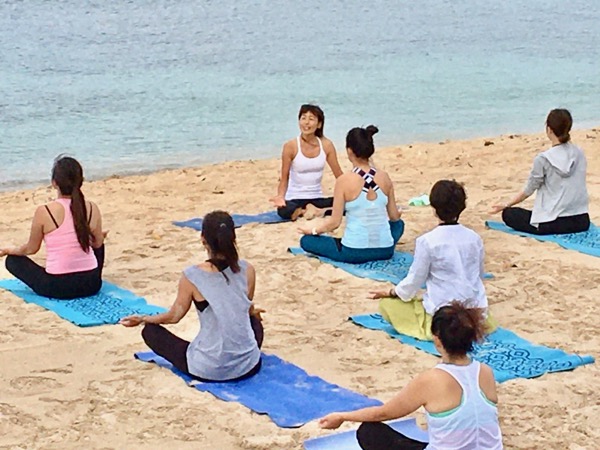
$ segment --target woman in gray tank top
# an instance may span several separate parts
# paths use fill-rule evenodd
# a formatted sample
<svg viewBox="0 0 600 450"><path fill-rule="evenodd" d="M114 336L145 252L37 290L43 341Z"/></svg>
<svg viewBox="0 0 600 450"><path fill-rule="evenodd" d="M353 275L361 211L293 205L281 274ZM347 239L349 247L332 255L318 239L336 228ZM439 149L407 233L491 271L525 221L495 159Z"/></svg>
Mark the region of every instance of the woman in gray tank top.
<svg viewBox="0 0 600 450"><path fill-rule="evenodd" d="M255 272L252 266L238 257L234 224L230 215L222 210L208 213L203 219L202 242L207 250L209 259L203 263L186 268L182 274L176 300L168 312L152 316L129 316L120 321L126 328L144 324L142 336L147 345L156 353L171 362L177 369L202 381L227 381L243 379L253 375L259 371L261 362L260 348L263 338L263 330L260 313L264 311L254 307L252 302L255 286ZM193 302L202 328L193 341L189 342L173 334L161 325L178 323L190 309Z"/></svg>

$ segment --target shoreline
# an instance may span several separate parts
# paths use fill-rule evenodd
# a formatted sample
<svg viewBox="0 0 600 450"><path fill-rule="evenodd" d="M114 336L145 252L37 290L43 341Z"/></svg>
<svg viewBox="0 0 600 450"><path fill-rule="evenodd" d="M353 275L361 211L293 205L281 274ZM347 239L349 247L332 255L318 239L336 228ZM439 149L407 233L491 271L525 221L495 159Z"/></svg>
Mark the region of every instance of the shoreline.
<svg viewBox="0 0 600 450"><path fill-rule="evenodd" d="M110 326L78 328L47 311L0 290L0 309L5 323L0 338L0 390L4 392L0 412L7 420L6 428L0 422L0 445L11 448L58 449L93 448L159 448L240 450L301 449L304 439L331 434L312 423L296 429L279 429L268 419L232 402L224 402L190 388L166 371L133 360L132 353L146 349L138 329ZM426 191L440 178L454 178L466 184L468 201L460 222L481 234L486 249L486 270L496 277L485 284L493 315L500 325L535 343L600 358L600 333L595 324L600 312L598 278L600 259L547 244L485 229L484 220L499 220L488 214L489 206L522 188L535 155L549 146L544 134L478 137L470 140L406 144L376 149L375 163L391 174L399 204ZM252 262L257 271L256 305L266 310L264 352L275 354L332 383L381 400L388 400L417 374L435 365L437 359L378 333L348 323L347 316L377 311L377 304L366 298L366 291L390 285L356 277L313 259L289 254L285 248L298 245L299 236L296 224L248 225L236 230L241 257ZM104 278L134 292L154 305L171 306L182 269L205 259L199 233L172 225L172 220L186 220L219 208L238 213L255 213L273 209L268 200L276 190L279 171L279 158L235 161L85 182L85 196L99 205L109 233ZM505 448L587 449L600 441L600 429L596 426L600 370L598 363L533 379L518 379L498 385L500 416ZM54 198L54 191L46 185L29 189L0 193L5 213L0 217L2 246L25 242L35 207ZM573 141L587 153L590 217L600 223L600 127L573 131ZM430 207L409 207L403 215L407 228L397 248L412 253L416 237L436 225ZM189 340L199 330L196 316L190 313L170 330ZM323 192L332 192L334 177L326 169ZM343 171L350 168L342 150L339 155ZM0 278L9 277L2 260ZM424 413L411 414L423 425ZM341 431L356 428L354 424L344 424ZM43 253L34 259L43 262Z"/></svg>
<svg viewBox="0 0 600 450"><path fill-rule="evenodd" d="M257 158L248 156L243 158L238 158L198 163L193 162L189 163L174 163L160 164L154 168L141 169L137 170L127 169L122 170L116 169L116 172L106 175L94 175L86 178L86 182L94 182L107 180L115 178L123 178L141 176L146 176L159 173L186 169L191 170L199 169L204 167L225 164L229 162L252 162L269 161L275 158L279 158L279 153L272 156ZM516 133L506 133L498 135L481 135L459 139L420 140L390 145L376 146L376 153L382 151L393 148L432 145L442 143L461 142L469 144L478 140L490 140L503 138L511 136L517 137L526 136L535 136L540 133L514 132ZM12 185L4 186L0 182L0 194L39 189L50 185L49 175L46 181L39 180L30 182L24 181ZM594 132L600 129L600 121L596 125L584 128L575 128L572 132ZM336 147L340 159L346 157L343 149ZM48 172L50 172L52 161L48 161ZM84 165L84 174L87 168Z"/></svg>

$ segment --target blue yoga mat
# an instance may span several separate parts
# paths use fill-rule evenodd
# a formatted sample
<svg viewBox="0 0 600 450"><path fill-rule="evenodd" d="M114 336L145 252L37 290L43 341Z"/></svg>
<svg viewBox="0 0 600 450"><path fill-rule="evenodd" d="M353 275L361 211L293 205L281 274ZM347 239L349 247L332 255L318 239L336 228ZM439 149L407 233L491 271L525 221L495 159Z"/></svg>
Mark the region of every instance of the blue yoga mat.
<svg viewBox="0 0 600 450"><path fill-rule="evenodd" d="M99 293L91 297L69 300L58 300L39 296L23 283L16 279L5 279L0 281L0 288L11 292L28 303L33 303L54 312L62 318L82 327L94 326L118 323L120 319L126 316L139 314L148 315L156 314L166 311L161 307L147 304L146 300L130 292L111 283L104 281Z"/></svg>
<svg viewBox="0 0 600 450"><path fill-rule="evenodd" d="M396 251L390 260L373 261L360 264L345 263L332 260L328 258L309 253L298 247L294 247L287 250L294 255L304 255L310 257L314 257L325 263L330 264L347 272L358 277L372 279L378 281L385 281L397 284L406 277L413 260L413 256L409 253L399 252ZM493 274L485 273L484 279L493 278Z"/></svg>
<svg viewBox="0 0 600 450"><path fill-rule="evenodd" d="M487 336L484 342L476 345L471 357L490 366L493 370L496 381L500 383L515 378L532 378L540 376L546 373L572 370L579 366L596 362L592 356L581 356L573 354L568 354L561 350L546 347L533 344L510 331L499 327L495 332ZM350 318L354 323L369 329L383 331L393 338L433 355L440 356L432 341L422 341L399 333L379 314L351 316Z"/></svg>
<svg viewBox="0 0 600 450"><path fill-rule="evenodd" d="M370 406L381 405L380 401L361 395L325 381L318 377L308 375L304 370L273 355L263 354L261 370L254 376L241 381L206 383L197 381L174 368L168 361L152 352L135 353L136 358L145 362L151 362L170 370L196 389L203 392L208 392L225 401L235 401L260 414L267 414L276 425L285 428L295 428L333 412L357 409Z"/></svg>
<svg viewBox="0 0 600 450"><path fill-rule="evenodd" d="M356 437L356 430L348 431L310 439L304 442L304 450L360 450ZM407 437L424 443L428 443L428 433L417 426L415 418L409 418L388 422L387 423L390 427Z"/></svg>
<svg viewBox="0 0 600 450"><path fill-rule="evenodd" d="M238 228L248 224L254 223L271 224L275 223L288 222L289 220L280 218L276 211L271 211L252 215L240 214L233 214L232 216L236 228ZM174 221L173 224L182 227L188 227L201 232L203 218L194 218L186 221Z"/></svg>
<svg viewBox="0 0 600 450"><path fill-rule="evenodd" d="M486 222L485 225L489 228L493 230L501 231L506 233L520 236L533 238L539 241L556 243L564 248L576 251L597 257L600 257L600 228L593 224L590 225L590 229L585 232L557 235L548 235L540 236L514 230L502 223L498 222Z"/></svg>

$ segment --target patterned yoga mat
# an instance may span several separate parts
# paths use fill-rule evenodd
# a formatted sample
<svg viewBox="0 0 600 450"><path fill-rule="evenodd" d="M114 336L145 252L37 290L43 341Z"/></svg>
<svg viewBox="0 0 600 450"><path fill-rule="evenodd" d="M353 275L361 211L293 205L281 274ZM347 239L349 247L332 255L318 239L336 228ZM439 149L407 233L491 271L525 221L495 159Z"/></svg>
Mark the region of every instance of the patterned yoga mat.
<svg viewBox="0 0 600 450"><path fill-rule="evenodd" d="M0 280L0 289L8 290L26 302L36 304L55 313L62 318L82 327L94 326L118 323L120 319L129 315L149 315L156 314L166 311L163 307L148 304L146 300L125 289L108 282L104 281L99 293L90 297L68 300L60 300L39 296L23 283L15 279Z"/></svg>
<svg viewBox="0 0 600 450"><path fill-rule="evenodd" d="M471 356L475 359L490 366L493 370L496 381L500 383L515 378L534 378L547 373L572 370L577 367L596 362L592 356L581 356L574 354L569 354L564 351L534 344L503 328L499 328L494 332L487 336L484 342L475 346L475 349ZM428 353L439 356L432 341L422 341L399 333L379 314L351 316L350 318L354 323L369 329L383 331L391 337Z"/></svg>
<svg viewBox="0 0 600 450"><path fill-rule="evenodd" d="M360 264L354 264L335 261L328 258L309 253L300 248L292 247L287 250L294 255L302 255L316 258L325 263L330 264L347 272L358 277L372 279L378 281L385 281L397 284L406 277L413 260L413 256L408 253L396 251L391 259L387 260L372 261ZM484 279L494 278L492 274L486 273Z"/></svg>
<svg viewBox="0 0 600 450"><path fill-rule="evenodd" d="M491 229L519 236L533 238L539 241L546 242L552 242L557 244L564 248L576 251L596 257L600 257L600 228L591 223L590 229L585 232L556 235L535 235L514 230L502 223L498 222L485 222L486 226Z"/></svg>

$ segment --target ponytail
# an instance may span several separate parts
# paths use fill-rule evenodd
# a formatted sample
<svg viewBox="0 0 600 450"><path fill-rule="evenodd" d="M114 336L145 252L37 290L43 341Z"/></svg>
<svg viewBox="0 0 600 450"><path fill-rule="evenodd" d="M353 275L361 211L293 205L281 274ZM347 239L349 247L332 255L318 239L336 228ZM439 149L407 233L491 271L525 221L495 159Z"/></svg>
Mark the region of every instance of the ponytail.
<svg viewBox="0 0 600 450"><path fill-rule="evenodd" d="M65 156L59 156L55 161L52 173L52 179L58 187L62 195L71 196L71 204L70 208L73 219L77 239L81 247L85 252L89 252L92 234L88 220L88 215L84 196L81 190L83 179L83 170L78 161L71 157Z"/></svg>
<svg viewBox="0 0 600 450"><path fill-rule="evenodd" d="M223 211L214 211L203 217L202 234L211 255L210 261L220 272L224 272L225 269L230 268L233 273L240 273L239 257L236 244L236 237L234 221L228 213ZM226 275L223 273L226 279Z"/></svg>
<svg viewBox="0 0 600 450"><path fill-rule="evenodd" d="M88 215L84 196L80 188L76 186L71 193L71 203L70 207L73 218L74 226L78 241L82 249L86 252L88 252L90 247L91 229L87 219Z"/></svg>
<svg viewBox="0 0 600 450"><path fill-rule="evenodd" d="M547 117L546 122L547 127L549 127L555 135L561 144L569 142L571 138L570 133L572 127L573 121L571 114L567 109L555 109L550 111Z"/></svg>

